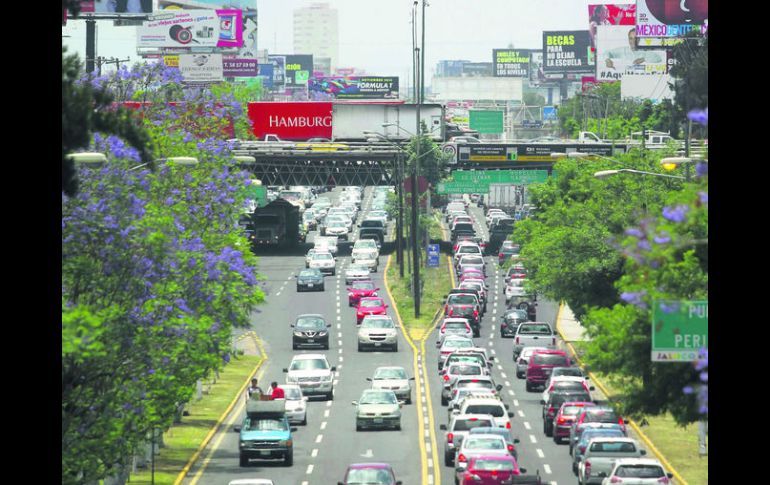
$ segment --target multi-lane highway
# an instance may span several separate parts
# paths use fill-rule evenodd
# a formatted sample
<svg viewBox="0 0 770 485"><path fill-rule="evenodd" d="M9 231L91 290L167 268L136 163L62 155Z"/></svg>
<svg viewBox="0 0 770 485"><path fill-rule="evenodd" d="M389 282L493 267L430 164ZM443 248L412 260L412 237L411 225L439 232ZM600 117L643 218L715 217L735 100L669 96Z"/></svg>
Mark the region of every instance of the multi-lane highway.
<svg viewBox="0 0 770 485"><path fill-rule="evenodd" d="M260 384L265 390L271 381L285 382L283 368L288 366L293 355L301 353L323 353L337 369L334 379L334 399L327 402L313 397L308 404L307 425L294 432L294 465L288 468L279 462L252 462L250 467L240 467L238 457L238 434L231 429L243 419L245 399L241 400L210 442L183 483L187 485L226 485L232 480L242 478L269 478L278 484L334 484L341 480L348 464L360 462L385 462L392 465L399 480L406 484L454 484L454 468L446 467L443 460L444 434L438 427L447 422L447 408L440 403L441 382L437 370L436 332L425 337L425 355L415 355L414 349L420 349L420 341L413 347L401 333L398 352L358 352L354 309L348 306L344 269L350 262L349 251L341 244L336 276L326 276L325 292L296 292L295 276L304 266L304 255L267 255L260 258L260 272L266 279L269 292L265 302L252 317L252 328L260 337L269 358L258 374ZM486 347L495 358L493 378L505 387L501 394L513 413L512 434L521 441L517 446L520 465L530 473L540 472L544 483L574 483L567 445L557 445L543 434L539 392L526 392L523 381L516 378L512 358L512 339L500 339L499 318L505 310L502 273L495 257L487 257L490 300L477 344ZM398 431L356 431L353 401L358 399L376 368L385 365L403 366L411 377L423 370L414 385L414 403L402 407L402 429ZM291 350L291 325L297 316L306 313L322 314L331 327L330 350ZM372 275L394 318L393 305L385 289L383 277L387 255L381 255L380 271ZM554 303L539 301L538 319L554 323L557 308ZM488 238L481 209L470 207L480 236ZM370 207L373 190L366 188L363 199L361 219ZM434 312L443 302L425 302L425 312ZM334 202L339 198L340 189L327 194ZM315 233L310 233L307 242L312 242ZM429 387L429 396L423 393Z"/></svg>

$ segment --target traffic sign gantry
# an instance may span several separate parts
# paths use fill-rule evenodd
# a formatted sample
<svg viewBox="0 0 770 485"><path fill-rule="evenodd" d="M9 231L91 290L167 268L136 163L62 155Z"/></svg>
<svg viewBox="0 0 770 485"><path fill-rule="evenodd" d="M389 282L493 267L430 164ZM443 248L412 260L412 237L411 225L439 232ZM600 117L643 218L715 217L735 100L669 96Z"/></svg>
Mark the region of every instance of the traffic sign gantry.
<svg viewBox="0 0 770 485"><path fill-rule="evenodd" d="M653 304L652 319L652 362L695 362L698 358L699 349L708 348L708 300L691 301L685 300L655 300Z"/></svg>
<svg viewBox="0 0 770 485"><path fill-rule="evenodd" d="M453 180L437 184L437 193L442 194L488 193L490 184L495 184L528 185L534 183L541 183L547 180L548 174L546 170L501 170L497 171L483 170L476 171L457 171L453 172Z"/></svg>

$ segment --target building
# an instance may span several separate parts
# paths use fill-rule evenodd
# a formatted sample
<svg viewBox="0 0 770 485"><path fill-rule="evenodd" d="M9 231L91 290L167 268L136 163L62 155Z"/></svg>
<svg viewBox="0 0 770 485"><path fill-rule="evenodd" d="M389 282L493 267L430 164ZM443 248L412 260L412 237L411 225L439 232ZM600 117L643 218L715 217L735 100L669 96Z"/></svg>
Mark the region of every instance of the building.
<svg viewBox="0 0 770 485"><path fill-rule="evenodd" d="M293 47L294 53L313 54L314 58L330 58L330 72L337 67L339 46L338 19L338 11L332 8L326 3L313 3L308 6L294 10L293 36Z"/></svg>

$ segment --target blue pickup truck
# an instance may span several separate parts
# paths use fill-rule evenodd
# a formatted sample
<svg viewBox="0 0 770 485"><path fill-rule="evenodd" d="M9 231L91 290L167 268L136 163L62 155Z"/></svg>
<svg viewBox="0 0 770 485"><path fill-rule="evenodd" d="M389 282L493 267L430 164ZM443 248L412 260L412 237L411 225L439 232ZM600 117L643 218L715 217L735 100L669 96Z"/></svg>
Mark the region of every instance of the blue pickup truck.
<svg viewBox="0 0 770 485"><path fill-rule="evenodd" d="M250 399L247 404L245 417L241 426L236 426L234 430L240 433L239 447L241 467L248 466L251 459L266 460L282 459L286 466L293 466L293 444L292 433L298 429L290 426L285 411L285 401L281 400L269 401L262 401Z"/></svg>

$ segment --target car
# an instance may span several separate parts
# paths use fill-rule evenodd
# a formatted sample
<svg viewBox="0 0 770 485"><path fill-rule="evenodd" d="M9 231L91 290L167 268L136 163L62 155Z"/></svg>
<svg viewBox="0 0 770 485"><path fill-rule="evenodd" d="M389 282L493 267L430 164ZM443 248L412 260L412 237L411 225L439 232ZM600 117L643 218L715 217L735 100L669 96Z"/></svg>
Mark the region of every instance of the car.
<svg viewBox="0 0 770 485"><path fill-rule="evenodd" d="M484 375L489 375L492 363L485 354L473 351L473 347L468 349L457 349L449 354L440 362L440 366L445 369L449 365L457 363L476 363L487 369ZM439 375L443 375L444 369L440 370Z"/></svg>
<svg viewBox="0 0 770 485"><path fill-rule="evenodd" d="M613 469L617 460L627 458L640 458L646 454L646 450L641 449L635 439L624 437L596 437L588 443L583 458L578 466L578 481L580 485L601 484L603 480Z"/></svg>
<svg viewBox="0 0 770 485"><path fill-rule="evenodd" d="M303 392L303 395L316 395L320 394L325 396L326 400L333 400L333 373L336 372L336 366L331 366L326 358L324 354L302 354L294 356L288 368L284 368L282 372L287 373L286 383L299 385Z"/></svg>
<svg viewBox="0 0 770 485"><path fill-rule="evenodd" d="M349 465L344 476L343 481L337 482L337 485L402 485L402 481L397 481L391 465L384 463L360 463Z"/></svg>
<svg viewBox="0 0 770 485"><path fill-rule="evenodd" d="M471 136L452 136L448 141L449 143L466 144L479 144L482 142L478 138Z"/></svg>
<svg viewBox="0 0 770 485"><path fill-rule="evenodd" d="M489 427L473 428L468 435L481 434L492 434L503 437L506 442L508 451L513 457L518 459L518 453L515 445L520 443L520 439L512 437L510 429L495 426L493 427Z"/></svg>
<svg viewBox="0 0 770 485"><path fill-rule="evenodd" d="M454 385L458 378L462 377L477 376L483 376L487 375L487 368L476 362L472 363L462 363L450 364L442 374L443 386L441 396L441 405L447 405L449 401L452 386Z"/></svg>
<svg viewBox="0 0 770 485"><path fill-rule="evenodd" d="M317 221L315 212L308 209L303 213L302 220L306 231L313 231L317 229L318 222Z"/></svg>
<svg viewBox="0 0 770 485"><path fill-rule="evenodd" d="M334 236L340 239L344 240L348 240L349 234L349 229L346 223L338 220L336 220L329 222L327 221L325 228L325 236Z"/></svg>
<svg viewBox="0 0 770 485"><path fill-rule="evenodd" d="M618 483L634 485L645 485L670 484L674 474L665 472L663 466L658 460L645 458L623 458L616 461L612 470L609 474L603 478L602 485L608 485Z"/></svg>
<svg viewBox="0 0 770 485"><path fill-rule="evenodd" d="M519 326L514 338L513 353L513 357L514 361L518 360L519 355L524 347L530 346L533 347L544 347L550 349L556 349L556 336L552 328L549 323L532 321L530 322L522 322Z"/></svg>
<svg viewBox="0 0 770 485"><path fill-rule="evenodd" d="M544 434L552 437L555 443L560 443L563 438L569 438L569 431L579 412L586 407L590 407L596 405L591 401L587 401L585 397L578 397L575 401L570 393L565 396L565 402L561 402L561 399L548 399L551 407L558 407L552 416L549 412L547 417L544 417Z"/></svg>
<svg viewBox="0 0 770 485"><path fill-rule="evenodd" d="M371 279L370 271L369 266L355 262L350 264L345 270L345 279L346 285L351 285L354 281L367 280Z"/></svg>
<svg viewBox="0 0 770 485"><path fill-rule="evenodd" d="M506 304L515 305L519 303L523 300L528 300L530 299L527 292L524 287L526 279L511 279L505 286L504 292Z"/></svg>
<svg viewBox="0 0 770 485"><path fill-rule="evenodd" d="M473 331L467 318L446 317L442 322L439 329L439 338L449 335L457 335L469 338L473 337ZM440 341L436 343L439 348L441 343Z"/></svg>
<svg viewBox="0 0 770 485"><path fill-rule="evenodd" d="M306 405L308 398L303 395L301 389L298 385L290 384L283 384L279 387L284 391L285 399L285 412L290 424L298 424L307 425L307 405Z"/></svg>
<svg viewBox="0 0 770 485"><path fill-rule="evenodd" d="M318 230L321 234L321 236L326 236L326 229L328 225L339 222L344 223L349 233L353 230L353 221L346 213L338 212L337 211L333 212L336 208L331 208L318 227Z"/></svg>
<svg viewBox="0 0 770 485"><path fill-rule="evenodd" d="M325 291L324 277L323 273L317 268L312 269L305 269L301 271L296 276L297 281L296 284L297 292L308 290Z"/></svg>
<svg viewBox="0 0 770 485"><path fill-rule="evenodd" d="M361 222L360 227L362 229L370 229L374 228L382 231L383 235L387 234L387 227L385 222L380 218L366 218Z"/></svg>
<svg viewBox="0 0 770 485"><path fill-rule="evenodd" d="M394 392L390 390L368 389L363 391L361 396L358 401L351 402L356 408L356 431L360 431L366 428L392 428L396 430L401 430L401 406Z"/></svg>
<svg viewBox="0 0 770 485"><path fill-rule="evenodd" d="M455 463L458 468L463 468L463 464L467 465L470 458L480 456L491 456L502 457L506 459L512 458L507 448L507 444L504 438L500 436L490 434L482 435L470 435L470 432L464 439L456 452Z"/></svg>
<svg viewBox="0 0 770 485"><path fill-rule="evenodd" d="M486 276L486 266L483 257L478 255L472 254L468 254L461 256L457 263L456 268L462 274L465 267L474 267L478 269Z"/></svg>
<svg viewBox="0 0 770 485"><path fill-rule="evenodd" d="M269 479L261 479L257 478L255 479L242 479L232 480L228 482L228 485L274 485L273 481Z"/></svg>
<svg viewBox="0 0 770 485"><path fill-rule="evenodd" d="M379 250L377 246L375 241L368 239L359 239L354 243L351 255L353 259L361 257L368 253L375 258L379 257Z"/></svg>
<svg viewBox="0 0 770 485"><path fill-rule="evenodd" d="M566 352L561 350L540 350L534 352L528 362L526 373L526 389L529 393L536 387L543 386L548 379L552 368L557 367L568 367L572 365L571 361Z"/></svg>
<svg viewBox="0 0 770 485"><path fill-rule="evenodd" d="M336 236L330 237L316 236L314 240L314 248L324 252L328 252L335 256L338 252L338 242Z"/></svg>
<svg viewBox="0 0 770 485"><path fill-rule="evenodd" d="M583 370L579 367L573 366L571 367L559 367L552 369L551 379L562 376L569 376L582 377L586 379L590 379L590 377L584 374Z"/></svg>
<svg viewBox="0 0 770 485"><path fill-rule="evenodd" d="M509 309L500 318L500 334L501 338L513 338L515 335L519 325L523 322L528 321L526 310L516 309Z"/></svg>
<svg viewBox="0 0 770 485"><path fill-rule="evenodd" d="M329 252L323 252L319 251L312 254L309 266L310 269L316 269L325 274L336 275L336 261L333 255Z"/></svg>
<svg viewBox="0 0 770 485"><path fill-rule="evenodd" d="M368 214L367 219L374 219L372 220L380 219L383 223L383 224L387 225L388 221L388 215L387 211L383 210L371 210Z"/></svg>
<svg viewBox="0 0 770 485"><path fill-rule="evenodd" d="M467 318L473 330L474 337L480 337L480 313L481 309L478 297L470 293L462 293L460 294L451 294L446 296L446 300L444 308L444 315L450 317L454 317Z"/></svg>
<svg viewBox="0 0 770 485"><path fill-rule="evenodd" d="M520 254L520 251L518 247L508 246L502 246L499 251L498 256L498 264L501 266L507 261L516 256Z"/></svg>
<svg viewBox="0 0 770 485"><path fill-rule="evenodd" d="M388 306L381 297L364 297L359 299L359 302L356 308L356 322L359 326L366 315L386 315Z"/></svg>
<svg viewBox="0 0 770 485"><path fill-rule="evenodd" d="M465 255L470 255L483 256L483 252L478 244L472 243L467 243L459 246L457 250L454 255L453 262L455 266L459 263L460 258Z"/></svg>
<svg viewBox="0 0 770 485"><path fill-rule="evenodd" d="M516 376L521 379L525 378L529 360L531 356L535 351L542 350L549 350L545 347L524 347L516 360Z"/></svg>
<svg viewBox="0 0 770 485"><path fill-rule="evenodd" d="M471 429L481 427L495 427L494 422L492 417L488 415L456 415L452 417L447 425L441 424L439 429L446 432L444 446L444 461L446 466L452 466L455 462L455 457L456 451L461 446L462 442L468 436Z"/></svg>
<svg viewBox="0 0 770 485"><path fill-rule="evenodd" d="M362 351L366 348L381 348L388 347L394 352L398 352L398 333L395 325L391 317L384 315L367 315L363 317L359 327L357 340L358 344L358 351Z"/></svg>
<svg viewBox="0 0 770 485"><path fill-rule="evenodd" d="M278 401L264 401L253 399L249 399L246 406L246 415L241 424L233 429L239 433L239 463L240 467L248 466L251 459L269 460L282 459L286 466L293 466L293 444L292 435L297 429L290 426L285 411L285 403Z"/></svg>
<svg viewBox="0 0 770 485"><path fill-rule="evenodd" d="M313 255L317 252L321 252L322 250L320 249L312 248L310 249L309 249L305 257L305 268L309 268L309 265Z"/></svg>
<svg viewBox="0 0 770 485"><path fill-rule="evenodd" d="M476 347L473 340L465 337L455 336L447 336L441 345L439 352L438 370L441 371L444 363L443 360L448 356L457 350L462 349L468 349Z"/></svg>
<svg viewBox="0 0 770 485"><path fill-rule="evenodd" d="M380 288L376 287L373 281L369 280L353 280L347 289L348 295L349 306L357 306L362 297L377 297Z"/></svg>
<svg viewBox="0 0 770 485"><path fill-rule="evenodd" d="M507 270L504 282L507 284L513 279L525 279L527 276L527 271L522 264L518 263L513 265Z"/></svg>
<svg viewBox="0 0 770 485"><path fill-rule="evenodd" d="M583 409L578 416L570 429L570 453L572 453L574 446L580 438L583 431L590 427L601 427L605 425L612 427L619 425L623 432L627 435L626 423L611 406L596 406Z"/></svg>
<svg viewBox="0 0 770 485"><path fill-rule="evenodd" d="M376 253L370 252L353 258L352 264L357 266L366 268L369 272L374 273L378 272L379 263L379 259Z"/></svg>
<svg viewBox="0 0 770 485"><path fill-rule="evenodd" d="M471 390L471 393L495 396L502 390L502 385L495 384L494 379L489 375L484 376L463 376L457 378L450 389L449 398L447 403L448 407L448 415L457 414L455 411L461 409L459 408L464 397L459 396L459 391L464 389Z"/></svg>
<svg viewBox="0 0 770 485"><path fill-rule="evenodd" d="M569 390L584 391L590 394L590 391L596 390L593 386L589 386L586 379L581 376L565 376L563 375L555 377L551 374L545 384L541 399L544 401L548 401L551 392L555 390Z"/></svg>
<svg viewBox="0 0 770 485"><path fill-rule="evenodd" d="M457 289L462 290L475 290L475 291L479 297L482 307L482 311L485 313L487 309L488 297L487 289L483 279L475 279L465 278L459 285Z"/></svg>
<svg viewBox="0 0 770 485"><path fill-rule="evenodd" d="M589 442L593 439L599 437L626 437L619 425L613 427L601 428L589 428L585 429L580 439L574 447L572 451L573 462L572 465L572 470L575 475L578 475L579 466Z"/></svg>
<svg viewBox="0 0 770 485"><path fill-rule="evenodd" d="M398 399L405 401L406 404L412 404L412 388L410 382L416 379L413 377L408 377L404 368L397 366L385 366L376 368L372 378L367 378L372 384L372 389L389 390L393 391Z"/></svg>
<svg viewBox="0 0 770 485"><path fill-rule="evenodd" d="M473 224L473 219L471 216L463 214L455 214L451 219L449 224L450 230L454 230L455 225L459 223L468 223Z"/></svg>
<svg viewBox="0 0 770 485"><path fill-rule="evenodd" d="M463 273L458 275L460 283L470 280L478 281L479 280L484 281L485 277L484 273L480 269L473 267L467 267Z"/></svg>
<svg viewBox="0 0 770 485"><path fill-rule="evenodd" d="M506 457L499 454L478 454L470 457L467 463L459 464L455 471L455 485L499 485L506 484L537 485L541 484L540 476L524 475L527 469L519 467L515 458L510 456Z"/></svg>
<svg viewBox="0 0 770 485"><path fill-rule="evenodd" d="M494 417L495 426L511 430L511 424L510 419L514 416L513 412L508 411L508 405L503 403L497 394L478 392L480 393L472 393L459 402L457 409L451 409L450 412L461 414L488 414Z"/></svg>
<svg viewBox="0 0 770 485"><path fill-rule="evenodd" d="M314 347L319 346L324 349L329 350L329 333L328 329L332 325L326 323L322 315L318 314L304 314L298 316L295 321L290 327L293 328L292 347L295 350L301 347Z"/></svg>

